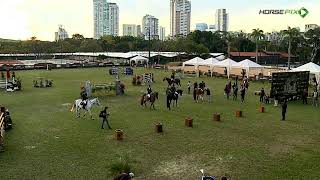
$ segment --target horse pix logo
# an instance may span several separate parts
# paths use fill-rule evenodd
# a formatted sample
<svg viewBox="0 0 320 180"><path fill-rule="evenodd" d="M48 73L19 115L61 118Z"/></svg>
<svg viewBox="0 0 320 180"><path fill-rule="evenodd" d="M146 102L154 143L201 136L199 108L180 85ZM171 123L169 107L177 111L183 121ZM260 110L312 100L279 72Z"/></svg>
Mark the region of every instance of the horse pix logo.
<svg viewBox="0 0 320 180"><path fill-rule="evenodd" d="M305 8L303 7L299 9L267 9L261 10L260 9L259 14L270 15L298 15L303 18L305 18L309 13L309 11Z"/></svg>

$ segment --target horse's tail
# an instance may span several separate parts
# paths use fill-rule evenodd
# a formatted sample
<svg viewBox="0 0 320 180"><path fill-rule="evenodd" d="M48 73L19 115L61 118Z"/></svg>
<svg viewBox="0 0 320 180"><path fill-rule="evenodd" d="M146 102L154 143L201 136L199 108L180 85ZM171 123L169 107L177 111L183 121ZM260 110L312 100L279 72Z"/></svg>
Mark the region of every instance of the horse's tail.
<svg viewBox="0 0 320 180"><path fill-rule="evenodd" d="M75 103L73 103L72 108L71 107L70 112L73 112L75 107Z"/></svg>

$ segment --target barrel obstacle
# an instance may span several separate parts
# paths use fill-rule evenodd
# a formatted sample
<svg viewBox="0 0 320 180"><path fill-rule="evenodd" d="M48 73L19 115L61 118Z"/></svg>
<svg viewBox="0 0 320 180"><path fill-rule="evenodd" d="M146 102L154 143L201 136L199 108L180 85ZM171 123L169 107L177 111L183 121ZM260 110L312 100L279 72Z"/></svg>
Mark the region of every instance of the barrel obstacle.
<svg viewBox="0 0 320 180"><path fill-rule="evenodd" d="M219 113L214 113L213 116L213 120L219 122L221 121L221 114Z"/></svg>
<svg viewBox="0 0 320 180"><path fill-rule="evenodd" d="M155 129L156 133L163 133L163 124L161 123L156 123L155 125Z"/></svg>
<svg viewBox="0 0 320 180"><path fill-rule="evenodd" d="M243 111L239 110L237 110L236 113L236 117L239 118L243 117Z"/></svg>
<svg viewBox="0 0 320 180"><path fill-rule="evenodd" d="M260 106L259 109L260 114L261 113L265 113L265 107L264 106Z"/></svg>
<svg viewBox="0 0 320 180"><path fill-rule="evenodd" d="M118 130L115 130L114 138L119 141L122 141L124 138L124 134L123 130L119 129L116 129Z"/></svg>
<svg viewBox="0 0 320 180"><path fill-rule="evenodd" d="M185 119L185 126L188 127L192 128L193 126L193 119L189 117Z"/></svg>

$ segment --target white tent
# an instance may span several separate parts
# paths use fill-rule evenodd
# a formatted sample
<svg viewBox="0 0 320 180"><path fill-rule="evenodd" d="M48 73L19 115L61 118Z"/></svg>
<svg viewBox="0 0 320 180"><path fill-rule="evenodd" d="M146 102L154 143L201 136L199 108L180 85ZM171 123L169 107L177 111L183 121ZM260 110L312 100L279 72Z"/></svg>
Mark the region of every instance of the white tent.
<svg viewBox="0 0 320 180"><path fill-rule="evenodd" d="M134 61L137 65L139 61L141 63L146 62L147 63L149 61L148 58L146 58L141 56L137 56L135 57L130 59L130 62Z"/></svg>
<svg viewBox="0 0 320 180"><path fill-rule="evenodd" d="M201 64L204 60L203 59L199 57L196 57L192 59L183 63L183 69L184 71L184 67L187 65L190 65L195 66L195 70L198 71L199 64L200 66Z"/></svg>
<svg viewBox="0 0 320 180"><path fill-rule="evenodd" d="M205 66L209 66L210 67L211 75L212 77L213 73L213 69L216 64L220 62L220 61L214 58L209 58L205 60L200 63L200 65Z"/></svg>
<svg viewBox="0 0 320 180"><path fill-rule="evenodd" d="M247 75L248 77L249 75L250 68L251 69L258 68L262 69L263 67L260 65L248 59L246 59L236 64L235 67L240 67L238 68L246 69Z"/></svg>
<svg viewBox="0 0 320 180"><path fill-rule="evenodd" d="M317 79L318 83L320 80L320 66L312 62L306 64L291 70L292 71L308 71L312 74L314 74Z"/></svg>
<svg viewBox="0 0 320 180"><path fill-rule="evenodd" d="M229 59L226 59L216 64L215 66L222 67L228 68L227 69L227 73L229 79L230 76L230 70L237 65L237 62L233 61L234 60L227 58Z"/></svg>
<svg viewBox="0 0 320 180"><path fill-rule="evenodd" d="M227 58L223 55L219 55L221 56L216 57L216 59L221 60L221 61Z"/></svg>

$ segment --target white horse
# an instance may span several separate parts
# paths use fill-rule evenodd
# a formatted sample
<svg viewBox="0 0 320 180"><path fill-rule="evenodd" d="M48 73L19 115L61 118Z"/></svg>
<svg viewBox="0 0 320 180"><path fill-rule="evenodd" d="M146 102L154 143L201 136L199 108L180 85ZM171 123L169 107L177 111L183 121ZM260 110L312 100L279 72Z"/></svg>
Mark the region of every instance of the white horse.
<svg viewBox="0 0 320 180"><path fill-rule="evenodd" d="M85 106L84 110L86 110L86 112L85 112L83 117L85 117L87 111L88 112L89 112L90 115L92 120L94 120L92 116L91 110L94 105L99 106L101 105L99 99L97 98L89 100L87 102L86 108ZM77 118L80 118L80 109L83 109L83 106L82 104L81 106L82 100L83 99L78 99L77 101L76 99L73 105L71 110L69 111L73 112L74 110L75 107L76 109L76 114Z"/></svg>

